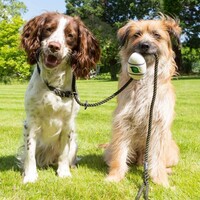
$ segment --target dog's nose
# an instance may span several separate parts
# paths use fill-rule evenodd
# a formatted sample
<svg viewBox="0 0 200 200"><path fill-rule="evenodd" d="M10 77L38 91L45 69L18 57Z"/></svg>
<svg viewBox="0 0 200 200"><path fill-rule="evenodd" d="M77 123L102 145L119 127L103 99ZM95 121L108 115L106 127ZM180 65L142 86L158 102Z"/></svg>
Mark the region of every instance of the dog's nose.
<svg viewBox="0 0 200 200"><path fill-rule="evenodd" d="M145 43L142 43L141 42L140 47L144 53L145 52L148 51L150 47L150 44L147 42L143 42Z"/></svg>
<svg viewBox="0 0 200 200"><path fill-rule="evenodd" d="M50 42L48 46L49 49L54 53L54 52L58 52L61 48L61 44L57 42Z"/></svg>

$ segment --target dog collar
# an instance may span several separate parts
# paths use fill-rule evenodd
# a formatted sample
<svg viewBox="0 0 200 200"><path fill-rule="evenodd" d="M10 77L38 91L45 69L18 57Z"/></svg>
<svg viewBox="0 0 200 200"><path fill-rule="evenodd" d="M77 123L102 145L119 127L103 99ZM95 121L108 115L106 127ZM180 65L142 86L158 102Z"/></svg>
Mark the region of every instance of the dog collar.
<svg viewBox="0 0 200 200"><path fill-rule="evenodd" d="M55 93L56 95L62 97L60 98L67 97L68 98L72 96L73 93L70 91L63 91L50 85L49 84L47 81L44 81L49 90ZM39 76L41 72L41 70L39 66L38 61L37 63L37 69ZM74 75L73 78L74 80Z"/></svg>

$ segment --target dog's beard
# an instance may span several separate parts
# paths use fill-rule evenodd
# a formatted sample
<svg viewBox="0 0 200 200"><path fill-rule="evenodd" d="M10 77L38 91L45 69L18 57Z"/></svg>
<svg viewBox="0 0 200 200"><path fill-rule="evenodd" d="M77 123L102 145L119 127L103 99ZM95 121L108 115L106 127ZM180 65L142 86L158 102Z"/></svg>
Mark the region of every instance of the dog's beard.
<svg viewBox="0 0 200 200"><path fill-rule="evenodd" d="M147 54L142 56L144 57L144 58L146 62L147 66L147 67L155 63L155 58L154 54Z"/></svg>

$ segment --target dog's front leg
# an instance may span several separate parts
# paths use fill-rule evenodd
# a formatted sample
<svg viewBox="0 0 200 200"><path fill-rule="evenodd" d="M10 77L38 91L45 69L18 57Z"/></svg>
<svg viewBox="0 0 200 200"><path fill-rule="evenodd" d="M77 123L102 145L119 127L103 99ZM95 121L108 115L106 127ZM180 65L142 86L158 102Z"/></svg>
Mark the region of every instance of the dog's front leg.
<svg viewBox="0 0 200 200"><path fill-rule="evenodd" d="M76 166L77 156L76 158L77 153L78 145L77 147L76 138L76 133L73 132L75 131L71 131L69 138L69 149L70 147L69 152L69 163L72 168L75 168Z"/></svg>
<svg viewBox="0 0 200 200"><path fill-rule="evenodd" d="M25 155L24 166L23 183L34 182L37 180L38 174L37 176L36 161L35 157L36 145L36 137L35 130L33 129L29 129L30 128L25 125L24 132L25 142Z"/></svg>
<svg viewBox="0 0 200 200"><path fill-rule="evenodd" d="M170 136L166 130L163 130L162 126L158 127L159 126L155 127L152 127L152 133L150 142L149 155L149 173L154 183L164 185L162 186L168 187L169 185L167 172L166 163L166 153L168 149L170 147L169 143L171 140Z"/></svg>
<svg viewBox="0 0 200 200"><path fill-rule="evenodd" d="M62 178L66 177L70 177L71 175L69 165L69 136L70 135L66 134L66 131L61 133L60 144L61 144L60 149L60 155L58 159L58 164L57 175Z"/></svg>
<svg viewBox="0 0 200 200"><path fill-rule="evenodd" d="M128 168L127 164L126 164L128 156L129 149L129 145L130 139L126 133L119 129L115 129L113 133L112 139L111 142L105 152L105 160L106 162L109 166L109 173L106 179L108 181L118 182L122 179L124 178L126 171L127 173Z"/></svg>

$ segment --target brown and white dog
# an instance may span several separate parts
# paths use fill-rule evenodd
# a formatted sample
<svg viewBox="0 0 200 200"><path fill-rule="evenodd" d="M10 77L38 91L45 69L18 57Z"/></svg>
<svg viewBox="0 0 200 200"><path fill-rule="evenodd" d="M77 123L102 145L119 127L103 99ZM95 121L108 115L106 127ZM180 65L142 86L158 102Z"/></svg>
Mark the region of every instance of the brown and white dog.
<svg viewBox="0 0 200 200"><path fill-rule="evenodd" d="M139 81L133 80L131 84L118 96L118 104L114 114L112 133L112 137L110 143L107 148L105 154L105 159L109 167L109 174L106 180L119 182L123 178L128 169L127 163L133 163L142 164L143 162L146 143L150 106L153 93L154 67L155 63L154 54L157 54L159 58L158 71L158 81L157 94L154 109L148 161L149 161L149 172L150 176L154 182L165 186L169 186L167 173L171 173L171 166L177 165L179 151L177 146L172 137L171 129L174 113L175 96L173 87L171 83L171 77L175 74L176 66L174 59L175 55L172 49L171 39L173 38L177 40L180 36L181 30L177 21L167 16L163 16L157 20L152 20L130 21L118 31L118 37L121 44L121 49L120 53L121 59L122 69L119 80L119 87L125 84L129 79L127 71L128 59L133 52L138 52L144 56L147 66L147 71L143 78Z"/></svg>
<svg viewBox="0 0 200 200"><path fill-rule="evenodd" d="M92 34L78 17L72 17L54 12L48 12L29 20L23 29L21 43L27 54L28 58L28 62L32 65L38 62L38 66L34 71L25 95L25 101L26 119L24 127L24 145L22 153L19 158L22 164L24 172L23 183L34 182L37 180L37 174L36 165L42 167L54 164L58 164L57 173L59 177L64 177L71 176L69 167L75 164L77 149L75 127L75 118L79 108L78 104L74 100L71 95L72 83L72 77L73 73L78 77L87 77L91 68L95 66L100 57L100 49L98 43Z"/></svg>

